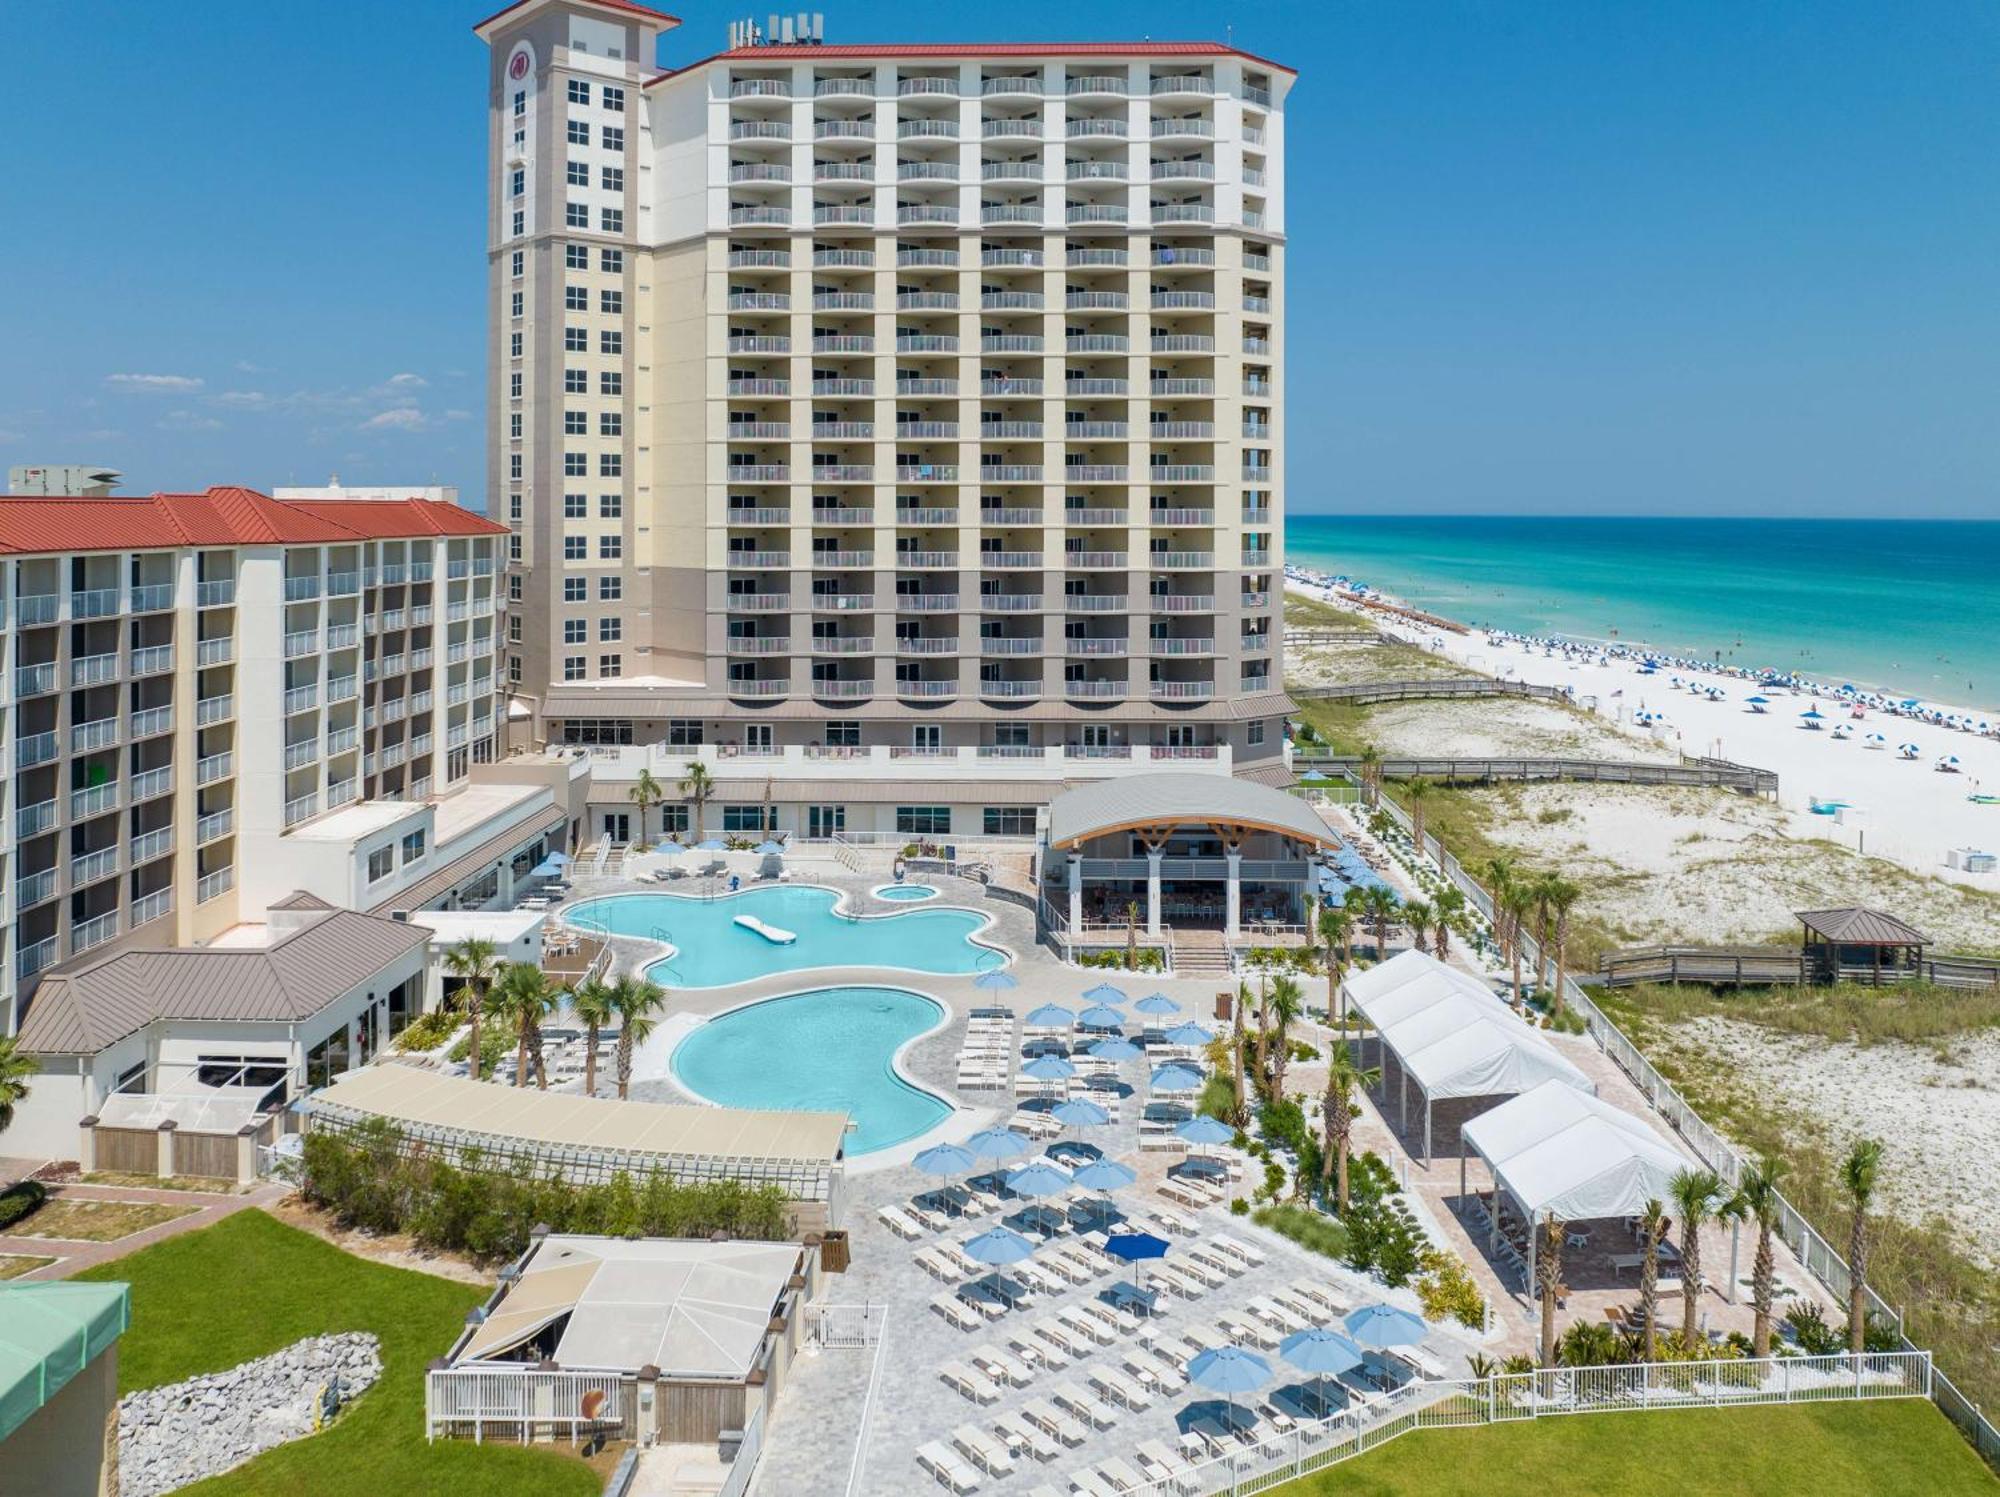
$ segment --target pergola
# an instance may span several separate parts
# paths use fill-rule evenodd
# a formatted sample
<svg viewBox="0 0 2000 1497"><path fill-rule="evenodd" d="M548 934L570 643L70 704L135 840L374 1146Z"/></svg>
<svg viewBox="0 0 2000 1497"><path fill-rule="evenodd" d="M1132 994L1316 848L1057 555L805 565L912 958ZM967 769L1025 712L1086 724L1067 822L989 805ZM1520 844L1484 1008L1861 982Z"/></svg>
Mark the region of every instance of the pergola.
<svg viewBox="0 0 2000 1497"><path fill-rule="evenodd" d="M1909 924L1885 913L1858 906L1796 913L1803 926L1803 949L1808 967L1817 981L1833 981L1843 969L1870 968L1873 982L1880 984L1886 966L1893 971L1919 967L1928 938Z"/></svg>
<svg viewBox="0 0 2000 1497"><path fill-rule="evenodd" d="M1051 800L1045 846L1047 855L1065 854L1070 929L1082 928L1084 843L1123 832L1137 835L1145 851L1147 892L1146 933L1160 934L1164 851L1171 836L1192 829L1204 830L1222 843L1225 854L1225 933L1232 938L1241 933L1242 847L1252 833L1265 832L1323 851L1339 845L1331 829L1303 799L1253 781L1213 773L1160 773L1113 778L1063 792Z"/></svg>
<svg viewBox="0 0 2000 1497"><path fill-rule="evenodd" d="M1424 1100L1424 1163L1431 1163L1433 1105L1439 1099L1517 1095L1550 1083L1591 1094L1596 1089L1587 1076L1476 979L1424 953L1411 950L1343 985L1349 1002L1375 1028L1386 1080L1387 1056L1396 1056L1402 1128L1407 1127L1409 1083L1414 1080Z"/></svg>

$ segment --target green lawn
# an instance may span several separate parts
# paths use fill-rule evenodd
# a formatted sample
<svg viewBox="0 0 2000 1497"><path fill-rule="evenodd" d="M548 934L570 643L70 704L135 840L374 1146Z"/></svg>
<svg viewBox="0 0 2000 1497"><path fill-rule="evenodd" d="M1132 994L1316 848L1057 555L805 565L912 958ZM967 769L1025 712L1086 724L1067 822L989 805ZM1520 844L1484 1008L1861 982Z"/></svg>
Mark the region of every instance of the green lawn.
<svg viewBox="0 0 2000 1497"><path fill-rule="evenodd" d="M265 1355L311 1334L369 1330L381 1339L385 1365L383 1378L326 1434L273 1450L231 1474L184 1490L202 1497L320 1497L378 1497L391 1493L580 1497L600 1491L601 1483L582 1462L554 1453L454 1442L424 1443L423 1374L429 1359L443 1354L484 1292L475 1286L368 1262L250 1209L205 1229L163 1241L77 1277L131 1283L133 1324L119 1344L120 1391L155 1386Z"/></svg>
<svg viewBox="0 0 2000 1497"><path fill-rule="evenodd" d="M1993 1497L2000 1484L1941 1414L1923 1400L1902 1400L1860 1404L1793 1405L1702 1411L1568 1416L1486 1428L1419 1431L1307 1480L1276 1489L1285 1497L1586 1497L1732 1497L1755 1493L1809 1493L1813 1497Z"/></svg>

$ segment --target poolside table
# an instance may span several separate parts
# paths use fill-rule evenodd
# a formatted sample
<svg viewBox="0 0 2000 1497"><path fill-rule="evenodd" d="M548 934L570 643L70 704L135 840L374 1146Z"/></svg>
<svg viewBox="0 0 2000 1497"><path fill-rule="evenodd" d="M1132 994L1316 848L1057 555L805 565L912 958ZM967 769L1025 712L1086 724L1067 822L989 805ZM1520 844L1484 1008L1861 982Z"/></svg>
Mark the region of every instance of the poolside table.
<svg viewBox="0 0 2000 1497"><path fill-rule="evenodd" d="M1148 1315L1154 1314L1158 1298L1157 1291L1139 1288L1127 1281L1122 1280L1109 1286L1105 1293L1106 1300L1116 1308L1129 1309Z"/></svg>

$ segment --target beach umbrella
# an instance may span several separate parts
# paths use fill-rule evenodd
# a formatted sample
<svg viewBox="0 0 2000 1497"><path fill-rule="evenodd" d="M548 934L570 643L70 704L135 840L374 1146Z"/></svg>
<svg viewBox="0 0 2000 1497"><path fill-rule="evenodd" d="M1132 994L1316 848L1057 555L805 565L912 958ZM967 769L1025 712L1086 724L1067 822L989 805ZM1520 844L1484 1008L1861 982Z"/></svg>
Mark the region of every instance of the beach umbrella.
<svg viewBox="0 0 2000 1497"><path fill-rule="evenodd" d="M530 876L537 878L552 878L558 876L561 871L561 865L556 863L551 859L545 859L530 870Z"/></svg>
<svg viewBox="0 0 2000 1497"><path fill-rule="evenodd" d="M1015 1158L1028 1150L1031 1143L1022 1135L1006 1128L987 1128L974 1133L964 1141L964 1146L976 1161L1000 1162Z"/></svg>
<svg viewBox="0 0 2000 1497"><path fill-rule="evenodd" d="M1124 1020L1124 1016L1116 1010L1100 1004L1086 1009L1078 1016L1078 1023L1085 1028L1119 1030Z"/></svg>
<svg viewBox="0 0 2000 1497"><path fill-rule="evenodd" d="M1021 1072L1024 1076L1040 1081L1060 1081L1069 1079L1078 1073L1073 1063L1059 1055L1046 1054L1038 1056L1022 1065Z"/></svg>
<svg viewBox="0 0 2000 1497"><path fill-rule="evenodd" d="M1113 1004L1125 1002L1127 995L1120 989L1109 983L1101 983L1086 991L1082 996L1084 1002L1096 1004Z"/></svg>
<svg viewBox="0 0 2000 1497"><path fill-rule="evenodd" d="M1300 783L1313 785L1329 783L1329 777L1316 769L1312 769L1300 778Z"/></svg>
<svg viewBox="0 0 2000 1497"><path fill-rule="evenodd" d="M560 867L569 865L573 861L571 857L565 853L559 851L550 853L546 861L553 863Z"/></svg>
<svg viewBox="0 0 2000 1497"><path fill-rule="evenodd" d="M1181 1005L1163 993L1156 992L1138 1000L1134 1007L1137 1012L1149 1015L1169 1015L1181 1012Z"/></svg>
<svg viewBox="0 0 2000 1497"><path fill-rule="evenodd" d="M1116 1063L1128 1061L1139 1057L1143 1052L1136 1044L1120 1035L1098 1041L1087 1052L1094 1057Z"/></svg>
<svg viewBox="0 0 2000 1497"><path fill-rule="evenodd" d="M783 843L774 839L767 839L752 850L758 855L765 856L783 855L787 849Z"/></svg>
<svg viewBox="0 0 2000 1497"><path fill-rule="evenodd" d="M696 850L714 852L726 850L727 844L723 839L716 837L708 837L696 844Z"/></svg>
<svg viewBox="0 0 2000 1497"><path fill-rule="evenodd" d="M1171 1062L1156 1069L1150 1079L1151 1090L1163 1092L1187 1092L1199 1090L1204 1082L1203 1074L1192 1067Z"/></svg>
<svg viewBox="0 0 2000 1497"><path fill-rule="evenodd" d="M1067 1127L1090 1127L1106 1125L1109 1121L1108 1111L1098 1103L1082 1098L1074 1098L1063 1101L1051 1109L1050 1115Z"/></svg>
<svg viewBox="0 0 2000 1497"><path fill-rule="evenodd" d="M993 968L981 972L974 980L974 986L979 989L992 990L1007 990L1017 986L1017 979L1003 968Z"/></svg>
<svg viewBox="0 0 2000 1497"><path fill-rule="evenodd" d="M1042 1005L1032 1010L1025 1016L1024 1023L1027 1027L1046 1028L1068 1027L1073 1024L1075 1016L1073 1012L1059 1005L1051 1003Z"/></svg>
<svg viewBox="0 0 2000 1497"><path fill-rule="evenodd" d="M1346 1330L1354 1341L1368 1347L1386 1348L1419 1344L1428 1330L1423 1319L1415 1313L1382 1303L1360 1307L1345 1318Z"/></svg>
<svg viewBox="0 0 2000 1497"><path fill-rule="evenodd" d="M1078 1187L1107 1193L1125 1188L1136 1182L1137 1174L1132 1168L1114 1160L1099 1159L1081 1167L1073 1174L1073 1184Z"/></svg>
<svg viewBox="0 0 2000 1497"><path fill-rule="evenodd" d="M1006 1176L1007 1188L1016 1194L1031 1198L1057 1194L1072 1187L1073 1181L1068 1173L1043 1160L1037 1160Z"/></svg>
<svg viewBox="0 0 2000 1497"><path fill-rule="evenodd" d="M1215 1118L1202 1113L1180 1124L1175 1129L1176 1135L1194 1146L1214 1146L1228 1143L1235 1137L1235 1129Z"/></svg>
<svg viewBox="0 0 2000 1497"><path fill-rule="evenodd" d="M1303 1371L1314 1373L1322 1413L1325 1413L1324 1378L1329 1374L1337 1376L1362 1364L1365 1360L1364 1350L1345 1334L1322 1327L1310 1327L1286 1336L1279 1346L1279 1353L1287 1362Z"/></svg>
<svg viewBox="0 0 2000 1497"><path fill-rule="evenodd" d="M969 1150L957 1144L943 1143L928 1148L917 1154L912 1162L919 1171L929 1175L954 1176L964 1174L976 1167L977 1160Z"/></svg>
<svg viewBox="0 0 2000 1497"><path fill-rule="evenodd" d="M1190 1383L1227 1395L1250 1391L1264 1385L1271 1377L1270 1365L1264 1358L1234 1345L1226 1345L1204 1351L1187 1362L1187 1375ZM1235 1411L1233 1396L1229 1396L1229 1405L1232 1415Z"/></svg>
<svg viewBox="0 0 2000 1497"><path fill-rule="evenodd" d="M1036 1246L1021 1234L1005 1227L995 1227L961 1244L964 1255L974 1261L996 1268L1020 1261L1033 1255ZM997 1272L992 1277L992 1283L997 1296L1000 1277Z"/></svg>
<svg viewBox="0 0 2000 1497"><path fill-rule="evenodd" d="M1811 708L1799 714L1803 718L1813 720L1819 720L1824 715L1815 708Z"/></svg>
<svg viewBox="0 0 2000 1497"><path fill-rule="evenodd" d="M1206 1044L1213 1036L1207 1028L1197 1022L1189 1021L1173 1026L1165 1031L1162 1037L1168 1044L1186 1047L1198 1047Z"/></svg>
<svg viewBox="0 0 2000 1497"><path fill-rule="evenodd" d="M1767 705L1769 700L1768 698L1761 695L1753 695L1746 698L1746 703L1753 705Z"/></svg>
<svg viewBox="0 0 2000 1497"><path fill-rule="evenodd" d="M1166 1255L1169 1245L1164 1239L1149 1233L1135 1232L1109 1236L1103 1250L1115 1258L1134 1266L1133 1284L1138 1286L1136 1263L1143 1259L1161 1258Z"/></svg>

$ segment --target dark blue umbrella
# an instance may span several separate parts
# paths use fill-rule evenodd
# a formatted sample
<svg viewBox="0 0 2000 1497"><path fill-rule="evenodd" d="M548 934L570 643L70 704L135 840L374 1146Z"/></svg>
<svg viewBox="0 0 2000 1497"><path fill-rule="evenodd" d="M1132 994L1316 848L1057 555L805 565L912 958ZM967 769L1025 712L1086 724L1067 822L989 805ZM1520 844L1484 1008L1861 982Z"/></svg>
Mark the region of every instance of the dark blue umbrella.
<svg viewBox="0 0 2000 1497"><path fill-rule="evenodd" d="M1153 1234L1140 1232L1115 1235L1108 1238L1104 1250L1112 1256L1134 1266L1133 1285L1137 1286L1136 1263L1141 1260L1165 1257L1170 1245L1165 1240Z"/></svg>

